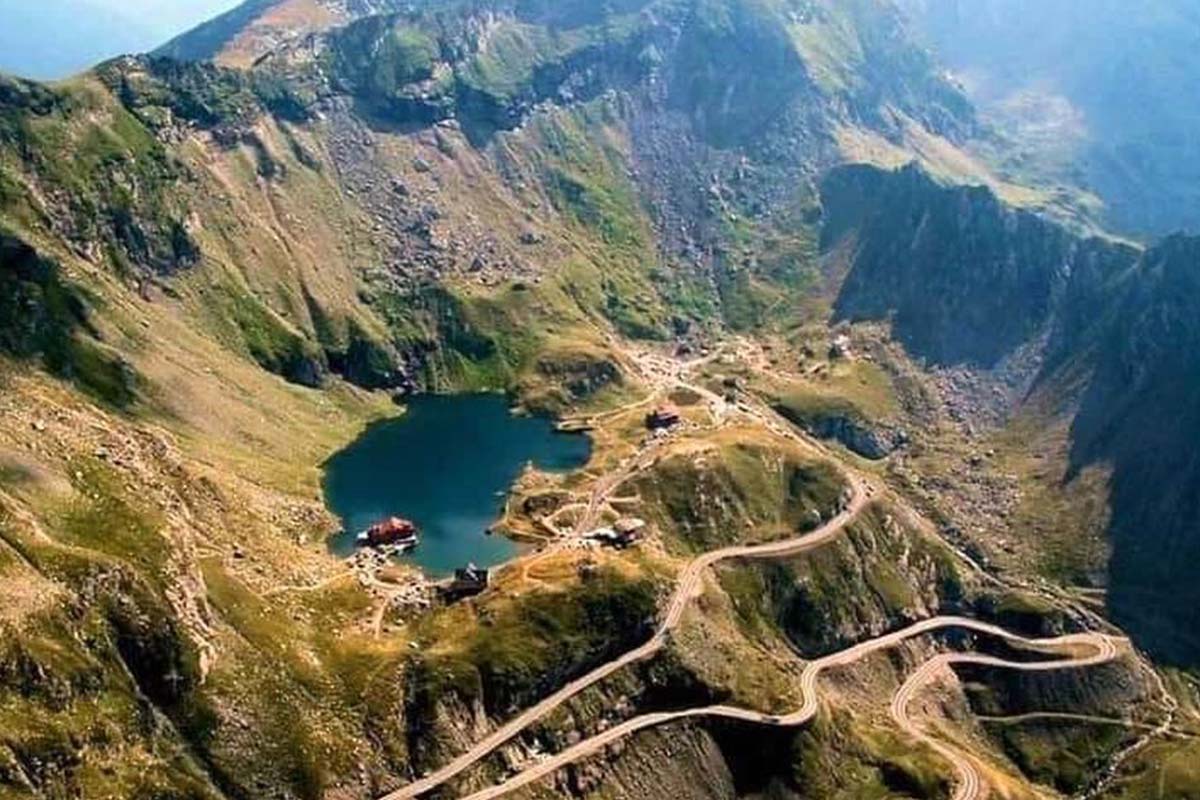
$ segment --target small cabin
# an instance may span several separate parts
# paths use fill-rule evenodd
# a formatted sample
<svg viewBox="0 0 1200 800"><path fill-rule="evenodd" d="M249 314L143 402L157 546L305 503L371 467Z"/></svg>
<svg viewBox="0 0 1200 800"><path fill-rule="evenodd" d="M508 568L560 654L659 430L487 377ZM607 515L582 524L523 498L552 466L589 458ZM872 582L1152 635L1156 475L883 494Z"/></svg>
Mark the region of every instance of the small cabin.
<svg viewBox="0 0 1200 800"><path fill-rule="evenodd" d="M679 424L682 420L682 415L678 407L672 403L665 403L657 408L647 416L646 425L651 430L664 430L669 429Z"/></svg>
<svg viewBox="0 0 1200 800"><path fill-rule="evenodd" d="M853 356L853 351L852 342L849 336L845 334L840 334L832 342L829 353L830 360L850 360Z"/></svg>
<svg viewBox="0 0 1200 800"><path fill-rule="evenodd" d="M490 570L478 567L474 564L470 564L466 567L455 571L454 578L448 583L443 591L448 600L453 601L479 595L490 587Z"/></svg>

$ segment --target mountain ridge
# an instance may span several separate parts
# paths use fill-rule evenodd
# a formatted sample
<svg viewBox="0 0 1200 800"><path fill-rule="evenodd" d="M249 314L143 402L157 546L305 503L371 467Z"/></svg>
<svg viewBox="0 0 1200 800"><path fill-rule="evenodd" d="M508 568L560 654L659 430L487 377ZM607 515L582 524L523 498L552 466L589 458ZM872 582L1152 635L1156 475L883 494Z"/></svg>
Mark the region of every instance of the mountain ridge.
<svg viewBox="0 0 1200 800"><path fill-rule="evenodd" d="M1110 537L1116 546L1110 561L1110 609L1160 658L1190 664L1198 652L1187 604L1170 599L1192 590L1188 571L1176 568L1180 555L1194 547L1186 500L1197 485L1189 446L1196 425L1183 398L1198 369L1191 356L1197 343L1191 316L1199 267L1196 238L1177 234L1145 250L1103 238L1082 239L1025 211L1006 209L987 188L941 187L914 167L888 174L869 167L848 167L833 171L822 186L828 218L822 248L851 264L834 306L835 319L888 321L892 335L915 357L936 369L967 367L1001 378L1007 415L1050 401L1068 421L1071 445L1061 472L1064 485L1098 462L1112 465Z"/></svg>
<svg viewBox="0 0 1200 800"><path fill-rule="evenodd" d="M0 787L27 794L371 799L436 771L542 698L640 645L676 577L712 547L781 542L863 505L831 547L758 569L742 563L696 578L702 589L659 658L611 676L476 766L450 792L495 785L538 754L557 751L639 713L713 703L790 710L798 704L796 649L832 652L950 609L1046 636L1105 625L1071 586L1005 558L1002 537L1045 556L1044 543L997 513L977 530L937 505L979 485L985 500L1004 499L984 451L992 422L941 380L946 371L976 381L978 396L995 396L992 383L1013 377L997 427L1053 389L1057 413L1037 416L1039 434L1078 421L1074 462L1056 453L1038 473L1104 507L1110 497L1069 472L1128 457L1121 403L1177 402L1159 388L1166 367L1130 372L1143 354L1167 366L1180 356L1163 335L1187 352L1192 248L1183 241L1149 255L1113 240L1089 239L1030 212L1054 203L1040 192L1003 183L968 152L981 130L973 109L883 0L628 0L606 6L580 2L491 2L368 14L377 7L339 3L334 10L360 20L300 15L298 27L245 27L279 4L243 7L205 48L257 31L231 52L243 68L144 56L111 60L79 79L55 86L0 79ZM497 570L491 590L463 603L445 605L404 567L333 559L325 543L337 526L319 500L322 464L412 392L504 391L520 408L593 429L596 455L587 470L567 476L524 474L506 504L501 531L544 543L557 530L569 541ZM795 735L690 727L635 741L536 790L547 797L589 792L702 799L771 792L781 797L945 796L948 765L879 718L909 669L942 648L1008 646L953 638L921 640L866 665L810 726ZM942 692L955 731L976 707L1035 711L1056 701L1104 715L1135 707L1135 723L1158 725L1155 682L1134 652L1095 672L1030 680L1022 693L990 677ZM1183 574L1126 558L1127 527L1146 518L1115 494L1112 609L1157 655L1191 657L1160 645L1188 621L1179 613L1138 618L1147 581L1179 586ZM1044 777L1016 761L1014 750L1036 754L1053 736L971 734L971 753L989 782L1031 792ZM614 553L570 540L634 512L649 522L649 541ZM868 473L835 442L820 446L768 410L836 439L886 431L866 489L853 476ZM1101 773L1139 734L1123 731L1080 758L1072 786ZM1110 571L1106 553L1053 578L1100 588ZM678 410L681 426L670 435L645 433L648 407ZM1186 520L1151 544L1150 561L1186 543ZM1149 786L1155 764L1133 757L1129 773ZM1140 463L1115 464L1119 486Z"/></svg>

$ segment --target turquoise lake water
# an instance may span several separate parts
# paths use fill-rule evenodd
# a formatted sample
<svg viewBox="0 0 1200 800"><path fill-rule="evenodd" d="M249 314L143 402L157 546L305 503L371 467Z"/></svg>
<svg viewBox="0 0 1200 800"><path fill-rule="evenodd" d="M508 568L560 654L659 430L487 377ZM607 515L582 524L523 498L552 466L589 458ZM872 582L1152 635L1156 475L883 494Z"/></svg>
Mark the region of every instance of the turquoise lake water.
<svg viewBox="0 0 1200 800"><path fill-rule="evenodd" d="M469 563L491 567L515 557L519 546L504 536L488 536L486 531L503 509L504 496L529 462L546 471L563 472L583 467L591 456L591 440L585 436L559 433L548 418L513 416L503 395L424 396L412 400L404 417L372 426L359 440L327 462L324 489L328 507L342 520L344 531L331 545L342 556L354 552L356 534L388 515L413 519L421 528L421 545L405 557L437 578Z"/></svg>

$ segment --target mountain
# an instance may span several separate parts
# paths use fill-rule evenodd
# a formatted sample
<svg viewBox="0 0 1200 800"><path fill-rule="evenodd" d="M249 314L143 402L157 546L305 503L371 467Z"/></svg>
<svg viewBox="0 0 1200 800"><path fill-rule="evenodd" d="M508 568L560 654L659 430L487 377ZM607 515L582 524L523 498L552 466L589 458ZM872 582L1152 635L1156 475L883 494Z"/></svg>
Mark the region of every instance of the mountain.
<svg viewBox="0 0 1200 800"><path fill-rule="evenodd" d="M396 0L353 0L349 3L332 0L248 0L196 27L179 35L160 47L156 54L184 60L212 60L230 66L247 66L286 42L300 39L307 35L326 31L355 19L379 13L404 11L417 5Z"/></svg>
<svg viewBox="0 0 1200 800"><path fill-rule="evenodd" d="M1110 615L1157 658L1193 666L1197 657L1187 605L1188 578L1190 466L1194 242L1181 236L1149 250L1087 231L1055 193L1005 180L978 148L1004 146L888 0L472 0L420 3L253 0L147 56L116 58L60 85L0 77L0 795L40 797L379 798L454 763L515 717L638 647L644 655L554 707L436 790L455 797L491 787L638 715L713 706L756 710L733 720L690 718L648 728L529 787L529 797L948 797L959 766L1014 795L1050 791L1136 798L1187 790L1194 740L1141 737L1177 711L1146 657L1124 644L1094 669L1027 670L1045 651L959 624L828 671L814 720L791 729L774 717L808 704L808 664L944 616L989 621L1030 637L1073 635L1081 655ZM493 573L485 593L456 603L406 563L329 552L338 525L321 499L329 459L417 392L504 392L516 407L593 432L589 466L566 476L528 469L511 489L496 529L533 542L526 557ZM886 710L930 656L967 650L1016 660L1013 675L983 663L940 674L919 705L966 755L954 760ZM706 564L704 552L796 538L776 559ZM595 548L579 534L625 521L647 533L632 550ZM680 425L651 435L645 416L658 405ZM1137 447L1140 429L1166 419L1152 454Z"/></svg>
<svg viewBox="0 0 1200 800"><path fill-rule="evenodd" d="M936 366L965 365L984 371L994 370L1025 345L1048 338L1054 345L1067 338L1077 348L1080 331L1071 329L1078 315L1099 314L1109 301L1102 289L1131 268L1138 255L1136 248L1097 237L1082 237L1034 213L1006 206L985 187L944 187L914 165L890 174L871 167L851 167L834 170L821 186L827 218L823 233L826 248L835 248L843 237L854 236L853 266L846 277L834 307L835 317L852 320L891 318L892 332L912 354Z"/></svg>
<svg viewBox="0 0 1200 800"><path fill-rule="evenodd" d="M1198 545L1194 503L1200 480L1195 454L1185 444L1200 432L1200 420L1190 399L1200 369L1195 311L1200 285L1200 241L1176 235L1145 253L1103 343L1095 377L1088 387L1073 426L1072 467L1076 471L1086 464L1101 461L1112 463L1113 606L1123 624L1146 632L1146 638L1173 660L1187 663L1194 659L1200 645L1189 612L1198 599L1195 583L1180 566Z"/></svg>
<svg viewBox="0 0 1200 800"><path fill-rule="evenodd" d="M1105 200L1104 221L1116 230L1150 238L1184 230L1195 232L1200 224L1200 197L1196 190L1200 158L1194 139L1186 134L1200 119L1200 107L1186 88L1200 66L1194 44L1200 34L1200 12L1187 0L1153 0L1133 6L1115 1L1060 0L1048 4L1022 0L904 0L901 4L917 29L962 82L988 119L1013 140L1014 149L1005 155L1007 169L1016 174L1057 174L1065 181L1085 184Z"/></svg>
<svg viewBox="0 0 1200 800"><path fill-rule="evenodd" d="M1195 239L1178 235L1144 251L1119 241L1082 237L1028 212L1004 207L986 188L943 187L914 167L892 173L852 165L832 171L821 186L827 216L822 247L848 270L833 308L836 317L851 321L886 320L907 351L936 369L968 369L995 380L983 390L1003 396L1006 415L1036 418L1038 435L1049 438L1058 424L1067 426L1069 444L1050 468L1066 486L1097 464L1109 469L1107 534L1113 546L1105 567L1109 606L1115 618L1161 658L1191 664L1200 652L1193 621L1194 583L1184 555L1197 547L1191 499L1200 488L1190 443L1199 431L1189 400L1199 374L1195 317L1200 259Z"/></svg>

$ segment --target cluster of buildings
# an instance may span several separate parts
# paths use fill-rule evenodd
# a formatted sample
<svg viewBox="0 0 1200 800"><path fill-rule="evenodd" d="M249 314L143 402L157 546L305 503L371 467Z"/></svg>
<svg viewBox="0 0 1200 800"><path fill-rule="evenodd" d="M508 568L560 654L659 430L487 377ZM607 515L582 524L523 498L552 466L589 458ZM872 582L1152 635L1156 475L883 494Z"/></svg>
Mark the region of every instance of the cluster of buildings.
<svg viewBox="0 0 1200 800"><path fill-rule="evenodd" d="M414 522L396 517L391 517L376 523L358 535L358 543L364 547L374 548L376 552L390 553L410 551L419 544L419 529ZM472 564L456 571L453 578L440 584L438 589L443 601L453 602L480 594L490 588L491 576L490 570Z"/></svg>

